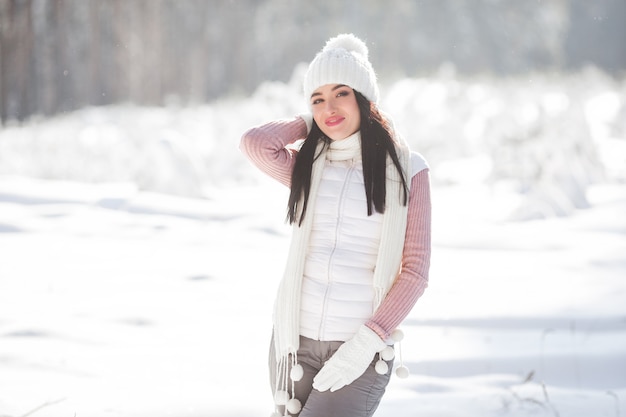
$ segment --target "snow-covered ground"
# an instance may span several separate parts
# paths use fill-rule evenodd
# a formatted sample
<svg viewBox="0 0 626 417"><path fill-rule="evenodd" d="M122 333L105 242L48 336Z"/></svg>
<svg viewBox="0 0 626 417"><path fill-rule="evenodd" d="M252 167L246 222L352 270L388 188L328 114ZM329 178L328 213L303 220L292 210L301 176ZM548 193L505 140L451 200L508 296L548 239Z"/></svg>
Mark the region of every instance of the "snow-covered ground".
<svg viewBox="0 0 626 417"><path fill-rule="evenodd" d="M247 126L304 110L294 84L264 84L253 97L186 108L139 108L132 105L90 109L0 129L0 416L152 416L236 417L268 415L272 409L266 366L272 303L285 260L289 229L283 222L286 190L254 171L236 150L239 137ZM432 164L434 217L431 285L403 325L402 355L412 374L407 380L393 378L377 414L381 417L553 416L572 417L626 417L626 87L592 71L568 78L537 77L527 84L520 80L457 80L445 74L430 80L406 79L389 86L383 104L415 148L421 150Z"/></svg>

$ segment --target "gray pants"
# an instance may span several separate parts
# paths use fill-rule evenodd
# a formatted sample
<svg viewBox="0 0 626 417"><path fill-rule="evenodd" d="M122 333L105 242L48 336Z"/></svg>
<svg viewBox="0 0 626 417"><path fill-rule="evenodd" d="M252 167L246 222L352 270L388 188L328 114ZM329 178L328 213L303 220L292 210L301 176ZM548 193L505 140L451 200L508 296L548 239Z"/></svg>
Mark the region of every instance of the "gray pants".
<svg viewBox="0 0 626 417"><path fill-rule="evenodd" d="M388 361L389 371L384 375L379 374L374 370L375 363L378 359L378 354L363 375L352 383L334 392L327 391L320 392L312 388L313 378L343 342L331 342L317 341L301 336L298 354L298 363L304 368L304 377L299 381L295 383L295 397L301 402L303 407L298 417L371 417L377 408L389 382L393 363ZM276 362L273 341L270 346L269 364L272 393L276 391ZM280 412L284 414L284 407L280 407Z"/></svg>

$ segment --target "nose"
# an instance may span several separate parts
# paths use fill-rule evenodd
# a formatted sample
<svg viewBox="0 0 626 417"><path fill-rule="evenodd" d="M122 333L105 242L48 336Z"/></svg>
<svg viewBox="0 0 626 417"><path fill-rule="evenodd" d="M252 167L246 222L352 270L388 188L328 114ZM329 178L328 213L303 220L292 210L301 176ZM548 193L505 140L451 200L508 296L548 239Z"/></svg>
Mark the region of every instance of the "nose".
<svg viewBox="0 0 626 417"><path fill-rule="evenodd" d="M325 101L325 111L332 114L333 113L335 112L335 105L333 100L331 99Z"/></svg>

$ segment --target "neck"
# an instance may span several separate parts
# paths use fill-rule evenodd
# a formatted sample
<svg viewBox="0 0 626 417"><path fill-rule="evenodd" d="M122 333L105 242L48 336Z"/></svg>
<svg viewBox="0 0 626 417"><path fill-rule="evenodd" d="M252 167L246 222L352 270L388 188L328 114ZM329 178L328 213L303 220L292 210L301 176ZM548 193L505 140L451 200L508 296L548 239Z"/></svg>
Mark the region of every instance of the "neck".
<svg viewBox="0 0 626 417"><path fill-rule="evenodd" d="M327 159L332 160L342 160L359 159L361 156L361 138L360 131L358 131L344 139L332 141L327 153Z"/></svg>

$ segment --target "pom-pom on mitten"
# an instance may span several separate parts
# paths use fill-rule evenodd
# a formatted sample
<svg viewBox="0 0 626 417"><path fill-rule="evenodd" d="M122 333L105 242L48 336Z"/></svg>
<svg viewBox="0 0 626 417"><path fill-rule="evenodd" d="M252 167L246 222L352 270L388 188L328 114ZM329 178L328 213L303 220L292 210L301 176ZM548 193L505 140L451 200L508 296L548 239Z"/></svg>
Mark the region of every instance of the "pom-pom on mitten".
<svg viewBox="0 0 626 417"><path fill-rule="evenodd" d="M405 366L400 366L395 370L396 374L399 378L404 379L408 378L409 374L410 373L408 368Z"/></svg>
<svg viewBox="0 0 626 417"><path fill-rule="evenodd" d="M388 346L380 352L381 359L385 361L390 361L394 359L395 355L395 351L393 347L389 346Z"/></svg>
<svg viewBox="0 0 626 417"><path fill-rule="evenodd" d="M391 334L391 338L394 342L398 343L402 341L404 339L404 335L403 331L399 329L395 329Z"/></svg>
<svg viewBox="0 0 626 417"><path fill-rule="evenodd" d="M379 359L375 365L375 369L378 374L383 375L387 373L389 369L389 367L386 361L390 361L394 359L395 355L395 349L391 346L386 346L383 350L379 352Z"/></svg>
<svg viewBox="0 0 626 417"><path fill-rule="evenodd" d="M384 360L380 359L380 360L376 362L375 367L376 372L381 375L382 375L386 374L389 370L389 366L388 365Z"/></svg>

